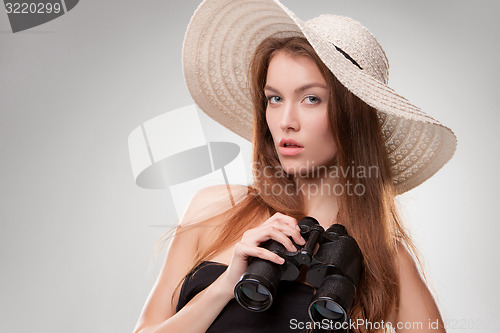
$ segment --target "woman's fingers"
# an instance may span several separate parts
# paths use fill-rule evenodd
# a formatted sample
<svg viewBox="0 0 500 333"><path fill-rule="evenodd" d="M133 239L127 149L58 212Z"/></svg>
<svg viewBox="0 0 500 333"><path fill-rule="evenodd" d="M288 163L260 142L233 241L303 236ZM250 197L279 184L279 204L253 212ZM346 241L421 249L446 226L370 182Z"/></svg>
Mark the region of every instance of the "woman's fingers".
<svg viewBox="0 0 500 333"><path fill-rule="evenodd" d="M243 259L248 259L248 257L256 257L267 260L271 261L277 264L282 264L286 261L282 257L264 248L252 246L240 242L235 246L234 255L239 257Z"/></svg>
<svg viewBox="0 0 500 333"><path fill-rule="evenodd" d="M300 232L301 231L288 226L284 228L282 228L278 227L282 233L289 237L292 237L293 241L297 244L300 245L304 245L305 243L305 241Z"/></svg>
<svg viewBox="0 0 500 333"><path fill-rule="evenodd" d="M278 226L283 228L280 229L287 235L287 236L292 237L295 242L299 245L304 245L305 241L300 232L301 229L298 225L297 220L289 216L281 214L277 215L275 214L278 221Z"/></svg>
<svg viewBox="0 0 500 333"><path fill-rule="evenodd" d="M292 237L295 242L300 245L304 245L305 241L300 233L300 228L296 219L292 217L278 212L269 218L264 224L275 225L283 231L287 236ZM289 226L287 228L283 226Z"/></svg>
<svg viewBox="0 0 500 333"><path fill-rule="evenodd" d="M298 228L297 222L294 218L280 213L276 213L262 224L258 227L245 231L240 241L235 246L230 264L224 275L224 279L233 285L238 281L247 268L249 257L255 257L270 261L278 264L282 264L286 261L278 255L262 247L261 244L266 241L271 239L282 244L288 251L293 252L297 250L290 238L294 240L296 244L304 245L305 241L300 234L300 228Z"/></svg>
<svg viewBox="0 0 500 333"><path fill-rule="evenodd" d="M272 239L284 245L287 250L292 252L297 250L288 236L292 233L286 228L282 226L272 225L268 225L246 231L244 234L241 242L253 246L257 246L262 243L270 239Z"/></svg>
<svg viewBox="0 0 500 333"><path fill-rule="evenodd" d="M248 258L253 257L260 258L281 265L286 261L278 255L264 248L247 244L243 242L240 242L235 245L232 258L228 268L223 275L223 279L233 288L240 279L246 270L248 265Z"/></svg>
<svg viewBox="0 0 500 333"><path fill-rule="evenodd" d="M290 216L277 212L264 222L264 226L266 224L271 224L277 222L283 223L295 228L299 225L296 219Z"/></svg>

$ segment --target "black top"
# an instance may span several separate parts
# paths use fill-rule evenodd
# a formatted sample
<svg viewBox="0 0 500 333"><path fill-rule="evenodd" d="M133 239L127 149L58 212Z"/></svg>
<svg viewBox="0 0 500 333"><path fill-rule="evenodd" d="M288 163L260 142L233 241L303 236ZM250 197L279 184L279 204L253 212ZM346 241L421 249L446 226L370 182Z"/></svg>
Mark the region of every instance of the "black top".
<svg viewBox="0 0 500 333"><path fill-rule="evenodd" d="M255 332L269 333L290 332L307 332L310 330L298 328L302 327L307 328L307 323L311 321L307 312L308 306L314 294L314 288L303 283L288 281L281 281L279 285L276 297L273 302L272 306L267 310L262 312L256 312L245 309L233 298L224 308L206 332L236 332L240 333ZM183 283L176 309L177 312L190 301L196 295L212 283L227 269L226 265L220 263L208 261L204 261L189 273Z"/></svg>

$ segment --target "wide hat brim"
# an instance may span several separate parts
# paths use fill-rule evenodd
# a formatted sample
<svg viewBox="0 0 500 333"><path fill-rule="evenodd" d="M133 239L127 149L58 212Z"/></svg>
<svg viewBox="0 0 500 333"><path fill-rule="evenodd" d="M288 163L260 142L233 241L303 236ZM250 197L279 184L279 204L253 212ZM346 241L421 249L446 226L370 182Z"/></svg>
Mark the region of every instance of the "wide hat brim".
<svg viewBox="0 0 500 333"><path fill-rule="evenodd" d="M381 123L382 133L391 165L391 174L398 193L403 193L417 186L433 175L451 159L456 149L456 137L450 129L428 115L399 95L384 82L366 73L356 66L329 41L327 36L313 25L299 19L287 8L276 0L206 0L201 3L191 19L186 32L183 49L183 67L187 85L192 97L198 106L211 117L222 125L248 140L252 141L253 111L247 73L250 60L257 46L267 37L303 36L308 40L324 63L346 88L376 110Z"/></svg>

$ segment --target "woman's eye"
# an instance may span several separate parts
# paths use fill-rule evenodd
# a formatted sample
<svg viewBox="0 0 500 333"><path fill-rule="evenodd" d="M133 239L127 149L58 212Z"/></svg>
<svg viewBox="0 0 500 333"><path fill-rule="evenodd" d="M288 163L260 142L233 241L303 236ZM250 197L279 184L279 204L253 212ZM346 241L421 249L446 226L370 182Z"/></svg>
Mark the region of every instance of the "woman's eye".
<svg viewBox="0 0 500 333"><path fill-rule="evenodd" d="M267 99L270 104L274 104L282 102L282 98L278 96L271 96L267 98Z"/></svg>
<svg viewBox="0 0 500 333"><path fill-rule="evenodd" d="M316 104L320 102L321 101L318 97L314 96L308 96L303 100L307 103L305 104Z"/></svg>

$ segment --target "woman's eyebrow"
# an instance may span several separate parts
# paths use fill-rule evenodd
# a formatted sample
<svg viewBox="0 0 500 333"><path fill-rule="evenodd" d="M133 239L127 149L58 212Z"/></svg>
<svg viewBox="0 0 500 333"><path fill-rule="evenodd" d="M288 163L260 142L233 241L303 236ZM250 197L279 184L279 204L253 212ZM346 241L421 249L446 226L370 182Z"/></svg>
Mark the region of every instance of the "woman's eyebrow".
<svg viewBox="0 0 500 333"><path fill-rule="evenodd" d="M329 89L328 88L325 84L321 83L310 83L295 89L294 93L299 93L310 88L317 87L325 89ZM264 88L264 90L268 90L275 93L280 93L278 89L274 88L271 86L267 84L266 84Z"/></svg>
<svg viewBox="0 0 500 333"><path fill-rule="evenodd" d="M279 93L279 91L275 88L274 88L271 86L266 84L264 88L264 90L268 90L274 93L280 94Z"/></svg>
<svg viewBox="0 0 500 333"><path fill-rule="evenodd" d="M310 88L317 87L325 89L328 89L326 85L321 83L311 83L306 85L305 85L296 89L295 88L295 93L297 93L301 92Z"/></svg>

